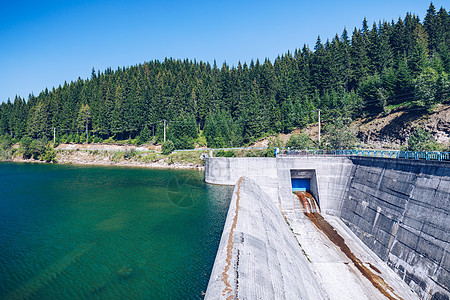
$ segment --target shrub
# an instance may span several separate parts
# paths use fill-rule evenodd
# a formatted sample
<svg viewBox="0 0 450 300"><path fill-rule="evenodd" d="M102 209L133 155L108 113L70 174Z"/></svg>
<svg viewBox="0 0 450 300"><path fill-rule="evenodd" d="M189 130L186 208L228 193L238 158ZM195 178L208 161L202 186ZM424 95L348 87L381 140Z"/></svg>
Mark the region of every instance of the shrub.
<svg viewBox="0 0 450 300"><path fill-rule="evenodd" d="M42 157L42 161L43 160L47 162L56 162L56 152L54 148L48 143L44 153Z"/></svg>
<svg viewBox="0 0 450 300"><path fill-rule="evenodd" d="M233 150L227 150L226 152L225 150L224 157L234 157L236 156Z"/></svg>
<svg viewBox="0 0 450 300"><path fill-rule="evenodd" d="M218 150L215 154L216 157L236 157L236 155L234 151L232 150L226 150L228 151L222 150Z"/></svg>
<svg viewBox="0 0 450 300"><path fill-rule="evenodd" d="M408 141L408 145L407 150L410 151L441 151L442 147L437 143L431 135L430 133L419 127L412 133Z"/></svg>
<svg viewBox="0 0 450 300"><path fill-rule="evenodd" d="M98 137L94 137L93 142L94 143L102 143L103 139L102 141L102 138Z"/></svg>
<svg viewBox="0 0 450 300"><path fill-rule="evenodd" d="M32 151L30 146L31 146L32 141L31 137L28 136L24 136L20 141L20 150L24 158L29 158L31 157L33 152Z"/></svg>
<svg viewBox="0 0 450 300"><path fill-rule="evenodd" d="M175 148L174 143L172 141L168 140L162 145L162 154L165 155L169 155Z"/></svg>
<svg viewBox="0 0 450 300"><path fill-rule="evenodd" d="M136 156L136 150L132 148L133 149L126 149L124 153L124 158L127 159L134 158L132 157Z"/></svg>
<svg viewBox="0 0 450 300"><path fill-rule="evenodd" d="M117 151L113 153L112 159L114 162L118 162L124 158L125 154L125 153L121 151Z"/></svg>
<svg viewBox="0 0 450 300"><path fill-rule="evenodd" d="M310 148L313 146L313 142L310 137L307 134L303 133L299 133L301 134L294 135L294 134L290 136L289 140L287 141L286 146L291 148L292 149L305 149Z"/></svg>
<svg viewBox="0 0 450 300"><path fill-rule="evenodd" d="M280 148L284 147L284 144L282 140L277 136L270 136L268 142L268 147L271 148Z"/></svg>
<svg viewBox="0 0 450 300"><path fill-rule="evenodd" d="M38 159L41 160L42 156L45 152L47 143L47 140L45 139L36 139L38 140L33 140L30 145L30 147L31 155L32 155L34 159Z"/></svg>
<svg viewBox="0 0 450 300"><path fill-rule="evenodd" d="M326 124L324 132L325 134L325 138L329 145L333 149L351 149L355 144L357 140L355 131L350 127L351 120L347 118L346 119L342 118L338 118L334 120L333 119L332 123Z"/></svg>

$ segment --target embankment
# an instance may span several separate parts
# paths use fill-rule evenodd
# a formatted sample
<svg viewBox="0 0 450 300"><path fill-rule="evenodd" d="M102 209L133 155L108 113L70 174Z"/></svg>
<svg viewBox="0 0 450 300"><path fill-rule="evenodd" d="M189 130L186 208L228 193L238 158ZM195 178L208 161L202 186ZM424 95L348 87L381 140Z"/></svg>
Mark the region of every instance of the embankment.
<svg viewBox="0 0 450 300"><path fill-rule="evenodd" d="M339 217L362 241L384 261L420 296L425 299L450 299L450 257L449 252L450 230L450 164L445 162L435 162L359 157L291 157L271 158L207 158L205 169L205 182L217 184L232 184L241 176L246 176L252 179L266 191L274 204L285 212L292 211L292 187L291 180L297 177L310 179L311 191L317 199L322 212Z"/></svg>
<svg viewBox="0 0 450 300"><path fill-rule="evenodd" d="M63 149L57 149L56 154L56 163L61 164L86 165L114 166L133 167L157 168L172 169L204 169L203 161L200 158L201 152L191 152L173 153L169 155L163 155L157 152L143 152L136 150L109 150ZM32 158L23 160L22 156L17 154L10 161L14 162L35 163L44 163L44 161L36 160Z"/></svg>

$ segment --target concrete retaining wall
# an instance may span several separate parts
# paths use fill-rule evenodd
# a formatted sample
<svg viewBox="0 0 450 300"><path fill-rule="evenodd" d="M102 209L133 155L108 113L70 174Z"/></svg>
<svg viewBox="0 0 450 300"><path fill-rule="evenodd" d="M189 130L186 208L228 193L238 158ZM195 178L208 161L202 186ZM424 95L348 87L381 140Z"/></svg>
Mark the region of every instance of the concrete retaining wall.
<svg viewBox="0 0 450 300"><path fill-rule="evenodd" d="M205 181L210 184L231 185L235 185L239 178L243 176L253 180L270 196L272 200L276 202L278 197L278 183L276 162L276 158L230 158L221 157L217 158L206 158L205 167Z"/></svg>
<svg viewBox="0 0 450 300"><path fill-rule="evenodd" d="M279 209L262 189L248 178L242 178L236 185L230 205L224 229L207 290L205 299L325 299L302 251Z"/></svg>
<svg viewBox="0 0 450 300"><path fill-rule="evenodd" d="M205 182L213 184L234 185L240 176L245 176L255 181L271 198L277 205L281 205L284 210L288 210L293 209L292 204L291 170L315 170L317 187L313 181L314 189L318 189L318 199L321 210L329 214L338 215L340 204L340 199L342 199L352 166L352 162L347 157L294 157L272 158L224 158L207 158L205 166Z"/></svg>
<svg viewBox="0 0 450 300"><path fill-rule="evenodd" d="M450 203L450 169L448 164L416 161L384 159L375 159L355 157L351 158L353 165L351 176L341 207L341 219L356 233L358 237L403 278L422 298L448 299L450 288L450 257L449 253L450 229L449 207Z"/></svg>
<svg viewBox="0 0 450 300"><path fill-rule="evenodd" d="M276 163L278 184L278 200L283 210L289 210L293 209L291 179L290 170L306 170L310 169L315 171L317 187L313 187L318 190L318 201L321 211L333 215L339 215L340 201L343 197L352 167L352 163L347 157L281 157L276 159Z"/></svg>
<svg viewBox="0 0 450 300"><path fill-rule="evenodd" d="M274 203L284 211L292 210L291 170L315 170L319 202L322 212L338 216L351 228L354 233L392 268L424 299L450 299L450 257L449 253L450 227L449 209L450 205L450 163L357 157L279 157L275 158L209 158L206 162L205 182L217 184L234 184L241 175L246 176L252 179L266 191Z"/></svg>

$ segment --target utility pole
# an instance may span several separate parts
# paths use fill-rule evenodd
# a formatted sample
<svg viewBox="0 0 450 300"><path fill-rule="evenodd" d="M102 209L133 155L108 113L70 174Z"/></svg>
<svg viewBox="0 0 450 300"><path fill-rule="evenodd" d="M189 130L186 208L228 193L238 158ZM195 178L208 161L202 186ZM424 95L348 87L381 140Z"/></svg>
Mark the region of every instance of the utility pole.
<svg viewBox="0 0 450 300"><path fill-rule="evenodd" d="M164 120L164 143L166 140L166 121L164 118L163 122Z"/></svg>
<svg viewBox="0 0 450 300"><path fill-rule="evenodd" d="M86 117L86 143L88 143L88 120Z"/></svg>
<svg viewBox="0 0 450 300"><path fill-rule="evenodd" d="M318 109L318 137L319 145L320 147L321 139L321 126L320 113L320 109Z"/></svg>
<svg viewBox="0 0 450 300"><path fill-rule="evenodd" d="M56 143L56 129L54 126L53 131L53 136L54 136L53 140L54 144L53 142L54 146Z"/></svg>

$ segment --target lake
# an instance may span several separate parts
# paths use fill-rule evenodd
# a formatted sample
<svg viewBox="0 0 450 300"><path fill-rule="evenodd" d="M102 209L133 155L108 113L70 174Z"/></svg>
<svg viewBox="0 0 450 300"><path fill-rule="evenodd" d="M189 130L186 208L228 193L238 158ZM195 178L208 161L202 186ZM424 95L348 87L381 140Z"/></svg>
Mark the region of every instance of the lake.
<svg viewBox="0 0 450 300"><path fill-rule="evenodd" d="M203 171L191 170L167 170L135 168L6 163L0 163L0 299L71 299L75 298L102 299L191 299L202 298L202 292L205 292L216 254L232 193L232 187L205 185Z"/></svg>

